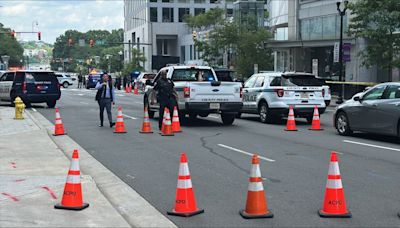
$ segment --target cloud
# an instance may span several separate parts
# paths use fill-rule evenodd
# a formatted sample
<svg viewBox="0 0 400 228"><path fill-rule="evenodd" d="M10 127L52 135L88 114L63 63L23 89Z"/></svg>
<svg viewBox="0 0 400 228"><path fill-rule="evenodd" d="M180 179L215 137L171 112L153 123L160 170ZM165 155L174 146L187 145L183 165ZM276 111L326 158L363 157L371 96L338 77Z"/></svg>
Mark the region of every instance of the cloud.
<svg viewBox="0 0 400 228"><path fill-rule="evenodd" d="M42 39L46 42L53 43L57 37L67 30L72 29L84 32L88 30L101 29L109 30L123 28L123 0L106 1L102 0L90 1L63 1L57 0L49 1L41 0L19 1L15 4L16 1L1 0L0 3L0 13L1 17L0 22L16 31L32 31L32 21L38 21L39 25L35 27L35 31L42 31ZM27 40L37 39L35 34L21 34L20 39Z"/></svg>

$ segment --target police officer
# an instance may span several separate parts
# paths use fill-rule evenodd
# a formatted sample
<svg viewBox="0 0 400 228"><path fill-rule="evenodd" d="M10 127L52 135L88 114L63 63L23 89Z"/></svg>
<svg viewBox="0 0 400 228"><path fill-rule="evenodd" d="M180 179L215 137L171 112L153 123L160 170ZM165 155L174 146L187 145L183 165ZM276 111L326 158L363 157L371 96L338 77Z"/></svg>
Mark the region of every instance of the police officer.
<svg viewBox="0 0 400 228"><path fill-rule="evenodd" d="M157 93L157 101L158 101L160 105L159 114L159 129L161 130L163 118L164 116L164 109L167 108L172 115L174 106L176 103L176 94L174 91L174 83L169 79L167 79L167 73L166 71L162 71L161 73L160 71L161 77L155 84L154 89Z"/></svg>

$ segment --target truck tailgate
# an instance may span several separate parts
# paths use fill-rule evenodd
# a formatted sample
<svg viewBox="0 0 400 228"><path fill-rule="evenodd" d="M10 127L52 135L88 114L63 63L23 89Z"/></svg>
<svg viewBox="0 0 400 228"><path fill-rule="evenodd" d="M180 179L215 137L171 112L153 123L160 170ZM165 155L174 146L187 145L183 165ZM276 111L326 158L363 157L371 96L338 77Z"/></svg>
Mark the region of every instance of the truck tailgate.
<svg viewBox="0 0 400 228"><path fill-rule="evenodd" d="M190 101L193 102L241 102L242 100L240 96L241 84L234 82L189 82L190 92Z"/></svg>

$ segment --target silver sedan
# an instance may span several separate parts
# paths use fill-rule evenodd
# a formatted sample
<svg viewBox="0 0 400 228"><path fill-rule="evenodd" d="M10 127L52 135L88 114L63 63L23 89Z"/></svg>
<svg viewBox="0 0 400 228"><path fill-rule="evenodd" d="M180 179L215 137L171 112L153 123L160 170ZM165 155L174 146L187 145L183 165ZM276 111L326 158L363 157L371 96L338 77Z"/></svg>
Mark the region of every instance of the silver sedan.
<svg viewBox="0 0 400 228"><path fill-rule="evenodd" d="M362 93L357 94L350 100L349 100L337 107L334 116L334 125L340 135L349 135L356 131L396 136L400 137L400 82L391 82L387 83L383 83L375 86Z"/></svg>

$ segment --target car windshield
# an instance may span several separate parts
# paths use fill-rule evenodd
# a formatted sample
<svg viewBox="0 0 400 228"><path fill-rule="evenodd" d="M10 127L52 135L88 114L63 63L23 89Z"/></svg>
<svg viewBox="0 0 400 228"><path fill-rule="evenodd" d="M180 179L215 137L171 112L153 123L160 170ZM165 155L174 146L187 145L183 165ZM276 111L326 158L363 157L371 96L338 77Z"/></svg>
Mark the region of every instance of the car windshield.
<svg viewBox="0 0 400 228"><path fill-rule="evenodd" d="M209 69L176 69L173 71L172 80L175 81L213 81L216 79L215 78L211 70Z"/></svg>
<svg viewBox="0 0 400 228"><path fill-rule="evenodd" d="M282 80L281 85L284 86L320 86L324 85L324 84L323 80L318 79L313 76L307 75L297 75L293 76L282 76Z"/></svg>
<svg viewBox="0 0 400 228"><path fill-rule="evenodd" d="M47 82L53 82L56 78L54 74L53 73L45 72L28 72L24 74L26 75L25 79L26 83Z"/></svg>
<svg viewBox="0 0 400 228"><path fill-rule="evenodd" d="M154 79L155 75L156 74L145 74L143 77L143 79L151 79L149 80Z"/></svg>

